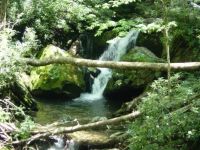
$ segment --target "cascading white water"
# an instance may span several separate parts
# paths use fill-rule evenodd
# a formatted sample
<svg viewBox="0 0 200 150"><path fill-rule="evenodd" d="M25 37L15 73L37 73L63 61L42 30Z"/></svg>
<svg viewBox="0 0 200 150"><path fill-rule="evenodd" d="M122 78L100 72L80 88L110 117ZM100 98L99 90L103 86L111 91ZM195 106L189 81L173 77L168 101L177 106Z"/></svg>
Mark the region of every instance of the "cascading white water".
<svg viewBox="0 0 200 150"><path fill-rule="evenodd" d="M110 41L110 43L108 49L100 56L99 60L110 61L119 61L120 57L126 53L128 49L132 48L135 45L137 37L138 37L139 31L132 30L123 38L116 38ZM112 70L107 68L97 68L100 70L100 74L94 79L94 82L92 86L92 90L91 93L84 93L77 99L81 100L84 100L89 101L101 99L103 96L104 89L105 89L108 82L112 75Z"/></svg>
<svg viewBox="0 0 200 150"><path fill-rule="evenodd" d="M78 144L74 141L71 139L72 140L68 140L65 142L63 138L58 136L51 136L52 139L56 140L56 142L54 142L54 144L49 148L46 150L78 150Z"/></svg>
<svg viewBox="0 0 200 150"><path fill-rule="evenodd" d="M94 79L94 82L92 86L92 90L91 95L90 97L94 99L98 99L102 98L102 97L104 90L105 89L108 82L112 75L112 71L110 69L106 68L97 68L100 70L100 74Z"/></svg>

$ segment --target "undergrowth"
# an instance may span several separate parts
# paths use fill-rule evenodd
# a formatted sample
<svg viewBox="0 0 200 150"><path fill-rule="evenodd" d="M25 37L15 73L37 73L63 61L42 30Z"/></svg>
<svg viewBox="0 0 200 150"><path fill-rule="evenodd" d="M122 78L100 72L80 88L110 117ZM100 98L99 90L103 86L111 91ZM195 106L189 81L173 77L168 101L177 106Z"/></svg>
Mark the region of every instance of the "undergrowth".
<svg viewBox="0 0 200 150"><path fill-rule="evenodd" d="M171 79L172 86L171 87L170 95L169 97L168 92L167 80L163 78L160 78L151 85L151 89L147 97L144 98L142 102L138 105L138 109L142 112L142 116L134 121L129 128L130 140L129 148L135 150L174 150L179 149L183 150L190 149L194 150L200 148L198 147L200 140L200 91L199 89L200 79L198 75L184 74L175 74Z"/></svg>
<svg viewBox="0 0 200 150"><path fill-rule="evenodd" d="M22 107L19 107L12 103L10 99L10 98L7 97L3 99L0 99L0 149L13 149L12 142L12 141L16 141L28 138L30 135L30 131L35 127L35 123L32 121L31 117L25 114Z"/></svg>

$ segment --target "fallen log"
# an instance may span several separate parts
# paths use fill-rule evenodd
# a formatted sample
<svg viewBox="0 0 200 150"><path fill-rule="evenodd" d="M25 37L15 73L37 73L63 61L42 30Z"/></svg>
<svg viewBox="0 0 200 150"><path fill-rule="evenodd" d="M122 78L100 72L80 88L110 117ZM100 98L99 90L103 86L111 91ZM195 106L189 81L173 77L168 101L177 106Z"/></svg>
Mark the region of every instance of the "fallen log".
<svg viewBox="0 0 200 150"><path fill-rule="evenodd" d="M83 130L90 129L106 125L114 124L131 119L133 119L137 117L142 114L138 111L135 111L129 114L114 118L102 121L94 122L95 123L90 123L82 125L78 125L70 127L65 127L53 128L47 129L45 132L44 130L40 133L36 134L29 138L24 140L19 141L15 141L11 143L15 145L17 144L21 144L24 143L29 144L36 140L38 140L42 138L49 137L47 136L62 134L67 133L71 133L77 131Z"/></svg>
<svg viewBox="0 0 200 150"><path fill-rule="evenodd" d="M58 58L50 58L41 60L25 58L20 60L20 62L22 62L28 65L35 66L35 67L44 66L52 64L69 64L78 66L95 67L109 68L116 69L136 69L136 70L140 69L145 69L161 71L166 71L168 68L168 64L166 63L161 63L141 62L126 62L118 61L120 62L112 61L105 61L97 60L85 59L69 57L62 57ZM173 70L196 70L200 69L200 62L184 62L182 63L170 63L170 68Z"/></svg>

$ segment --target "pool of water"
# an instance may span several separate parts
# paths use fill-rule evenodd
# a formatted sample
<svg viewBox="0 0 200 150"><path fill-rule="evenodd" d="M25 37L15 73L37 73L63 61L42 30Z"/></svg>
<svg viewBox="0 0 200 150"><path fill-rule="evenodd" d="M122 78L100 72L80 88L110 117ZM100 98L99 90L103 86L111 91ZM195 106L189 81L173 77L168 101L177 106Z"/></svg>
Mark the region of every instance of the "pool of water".
<svg viewBox="0 0 200 150"><path fill-rule="evenodd" d="M82 122L90 120L94 118L101 117L107 117L111 116L113 112L120 108L120 104L119 104L115 102L115 103L104 98L98 100L92 101L82 101L65 99L61 99L57 98L53 99L39 98L37 101L39 110L34 114L34 118L35 122L39 123L44 125L48 123L52 123L56 121L64 121L77 119L78 121Z"/></svg>

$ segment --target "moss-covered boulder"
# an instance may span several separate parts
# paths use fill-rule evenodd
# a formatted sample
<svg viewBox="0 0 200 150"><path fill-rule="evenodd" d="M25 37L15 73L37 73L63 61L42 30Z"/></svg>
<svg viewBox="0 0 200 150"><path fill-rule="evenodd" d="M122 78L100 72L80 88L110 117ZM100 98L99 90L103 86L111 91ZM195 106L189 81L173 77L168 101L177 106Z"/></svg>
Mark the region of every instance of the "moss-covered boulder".
<svg viewBox="0 0 200 150"><path fill-rule="evenodd" d="M51 65L34 68L31 72L31 91L32 91L34 95L57 96L59 95L61 96L65 96L71 98L78 97L84 88L84 82L83 75L81 69L75 66L68 64L51 64ZM67 52L59 48L52 45L48 45L43 51L39 59L41 60L45 58L56 58L61 56L66 57L71 57L71 55Z"/></svg>
<svg viewBox="0 0 200 150"><path fill-rule="evenodd" d="M134 95L133 90L137 93L134 94L138 95L137 91L138 89L140 93L142 89L146 87L146 85L153 81L154 78L155 80L155 77L159 76L159 73L154 71L148 70L115 70L117 69L113 70L113 74L112 77L108 83L107 88L106 86L105 94L109 96L111 94L112 96L117 94L121 95L125 93L127 93L124 95ZM144 47L136 47L132 49L126 54L121 58L121 61L138 62L162 62L163 60L159 58L146 48Z"/></svg>

